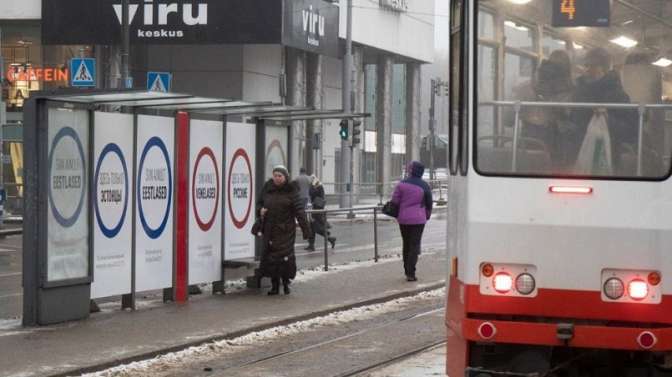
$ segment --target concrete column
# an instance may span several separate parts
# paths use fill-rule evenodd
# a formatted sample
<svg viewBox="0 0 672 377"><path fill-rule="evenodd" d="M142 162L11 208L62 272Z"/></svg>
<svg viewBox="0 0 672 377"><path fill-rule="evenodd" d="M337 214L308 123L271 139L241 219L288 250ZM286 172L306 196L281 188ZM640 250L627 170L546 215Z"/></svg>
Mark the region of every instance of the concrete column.
<svg viewBox="0 0 672 377"><path fill-rule="evenodd" d="M323 89L323 59L322 55L308 53L307 56L307 106L311 106L317 109L323 109L323 99L322 95ZM319 176L319 167L321 164L316 156L316 151L313 147L313 139L315 134L320 132L323 122L320 120L307 121L305 136L306 140L306 151L304 159L304 165L309 173Z"/></svg>
<svg viewBox="0 0 672 377"><path fill-rule="evenodd" d="M377 85L376 89L377 95L376 112L377 116L376 121L376 133L377 148L376 152L377 174L377 183L384 183L376 190L385 197L388 197L390 189L384 184L390 181L391 173L391 117L392 95L392 74L393 62L391 56L380 55L378 59L377 68Z"/></svg>
<svg viewBox="0 0 672 377"><path fill-rule="evenodd" d="M419 160L420 133L421 125L420 121L421 117L421 65L417 63L407 63L406 66L406 117L407 121L406 128L406 161Z"/></svg>
<svg viewBox="0 0 672 377"><path fill-rule="evenodd" d="M287 104L293 106L306 106L306 53L302 51L292 48L287 48L287 61L286 65L287 69ZM293 122L290 129L291 150L289 158L290 164L290 173L293 177L298 176L299 170L303 165L305 149L305 122L300 121L298 122Z"/></svg>

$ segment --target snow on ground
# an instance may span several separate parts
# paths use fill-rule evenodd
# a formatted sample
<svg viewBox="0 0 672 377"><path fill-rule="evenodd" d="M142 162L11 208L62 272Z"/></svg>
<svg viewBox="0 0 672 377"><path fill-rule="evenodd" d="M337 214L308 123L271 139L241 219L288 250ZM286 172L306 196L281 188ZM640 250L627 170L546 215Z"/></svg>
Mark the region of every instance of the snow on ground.
<svg viewBox="0 0 672 377"><path fill-rule="evenodd" d="M324 271L324 265L297 270L297 276L293 283L302 283L331 274L333 274L360 268L367 268L383 263L398 262L402 260L401 254L401 250L395 250L391 254L381 255L378 263L371 259L360 261L348 262L341 264L329 264L329 271ZM138 296L136 300L136 310L145 310L165 305L162 297L162 293L159 292L155 294L150 293ZM247 289L245 278L225 282L225 289L228 294L242 291ZM102 313L111 313L120 310L120 302L115 300L107 302L99 303L99 307ZM203 298L212 292L212 286L209 284L201 284L199 286L203 293ZM421 255L433 255L437 252L431 251L426 251ZM1 332L3 331L2 323L0 320L0 336L5 335Z"/></svg>
<svg viewBox="0 0 672 377"><path fill-rule="evenodd" d="M184 350L159 356L155 358L118 366L98 372L82 375L86 377L121 377L139 375L159 375L164 371L200 361L216 358L231 352L238 351L265 343L320 327L338 325L356 321L366 320L379 315L394 311L419 301L434 299L444 297L446 289L442 288L378 304L365 306L344 311L335 312L325 316L310 319L247 334L236 338L206 343L202 345L188 348Z"/></svg>

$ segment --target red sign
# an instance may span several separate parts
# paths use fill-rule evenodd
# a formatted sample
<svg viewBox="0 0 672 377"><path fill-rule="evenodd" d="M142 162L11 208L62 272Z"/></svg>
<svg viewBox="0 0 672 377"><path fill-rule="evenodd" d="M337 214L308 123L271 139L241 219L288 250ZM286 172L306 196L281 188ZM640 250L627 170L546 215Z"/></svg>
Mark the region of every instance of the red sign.
<svg viewBox="0 0 672 377"><path fill-rule="evenodd" d="M54 82L68 82L69 78L69 70L66 68L44 68L22 67L18 67L14 66L9 68L6 76L9 81L31 81Z"/></svg>

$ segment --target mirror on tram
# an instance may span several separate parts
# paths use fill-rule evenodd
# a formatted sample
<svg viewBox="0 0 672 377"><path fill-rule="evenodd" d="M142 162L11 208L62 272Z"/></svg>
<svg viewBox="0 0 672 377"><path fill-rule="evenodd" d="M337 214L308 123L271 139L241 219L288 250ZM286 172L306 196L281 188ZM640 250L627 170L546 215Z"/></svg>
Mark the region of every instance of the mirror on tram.
<svg viewBox="0 0 672 377"><path fill-rule="evenodd" d="M476 21L475 91L478 108L476 116L476 169L484 174L535 176L564 176L645 179L659 179L668 176L672 149L672 40L672 2L655 0L612 1L484 0L478 2Z"/></svg>

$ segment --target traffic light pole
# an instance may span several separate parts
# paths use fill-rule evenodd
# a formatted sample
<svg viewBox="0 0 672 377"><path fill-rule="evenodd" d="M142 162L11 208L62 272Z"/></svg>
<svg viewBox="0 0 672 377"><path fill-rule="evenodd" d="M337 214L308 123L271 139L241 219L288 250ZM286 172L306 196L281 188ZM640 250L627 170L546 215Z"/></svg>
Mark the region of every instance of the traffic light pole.
<svg viewBox="0 0 672 377"><path fill-rule="evenodd" d="M439 87L439 81L432 79L431 82L431 97L429 113L429 130L430 134L429 147L429 159L430 181L434 181L435 177L434 150L435 148L435 109L436 93Z"/></svg>
<svg viewBox="0 0 672 377"><path fill-rule="evenodd" d="M352 70L353 63L352 46L352 0L347 0L347 17L346 42L345 55L343 61L342 103L343 110L347 115L352 113ZM353 149L347 139L341 142L341 152L342 150L341 163L344 171L349 168L348 181L346 185L349 195L340 195L339 204L340 208L345 208L352 207L353 202L354 162L354 154ZM348 148L350 153L347 154Z"/></svg>
<svg viewBox="0 0 672 377"><path fill-rule="evenodd" d="M131 88L132 86L129 81L130 76L129 63L130 47L129 4L129 0L122 0L122 32L121 65L121 76L122 82L121 86L124 88Z"/></svg>

